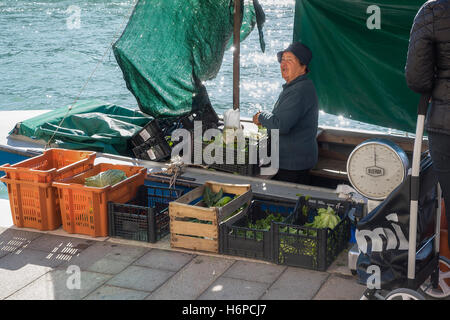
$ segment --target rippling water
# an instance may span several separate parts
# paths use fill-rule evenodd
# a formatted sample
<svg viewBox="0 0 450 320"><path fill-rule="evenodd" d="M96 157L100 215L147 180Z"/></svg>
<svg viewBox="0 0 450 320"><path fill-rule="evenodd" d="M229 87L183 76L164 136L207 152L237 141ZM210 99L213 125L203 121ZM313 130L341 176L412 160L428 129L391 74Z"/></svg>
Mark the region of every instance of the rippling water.
<svg viewBox="0 0 450 320"><path fill-rule="evenodd" d="M82 93L80 99L98 99L128 107L137 107L135 98L128 90L110 47L116 36L120 35L130 15L134 0L82 0L58 1L0 0L0 110L53 109L73 103L98 63L106 53L104 60L97 68L92 78ZM266 53L260 52L258 34L256 30L241 44L241 113L245 116L252 116L257 110L271 111L284 82L280 75L276 52L286 47L292 40L294 17L294 0L259 0L267 16L264 31L266 46ZM232 107L232 50L226 52L221 70L215 79L205 82L211 101L218 113ZM389 130L321 112L319 121L321 125L388 131ZM74 9L79 8L81 16L79 28L70 28L67 22Z"/></svg>

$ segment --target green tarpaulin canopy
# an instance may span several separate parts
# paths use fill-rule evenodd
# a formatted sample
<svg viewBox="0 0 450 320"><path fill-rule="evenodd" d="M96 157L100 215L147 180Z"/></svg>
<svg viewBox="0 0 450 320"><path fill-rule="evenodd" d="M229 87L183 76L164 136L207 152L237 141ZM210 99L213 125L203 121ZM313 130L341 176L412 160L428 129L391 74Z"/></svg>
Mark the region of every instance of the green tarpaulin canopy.
<svg viewBox="0 0 450 320"><path fill-rule="evenodd" d="M48 142L52 137L52 143L56 143L58 147L77 150L89 150L121 155L132 156L131 150L128 144L132 135L140 131L151 119L141 112L101 101L89 101L79 102L73 105L71 112L67 115L67 107L56 109L18 124L11 133L21 135ZM66 117L62 123L61 120Z"/></svg>
<svg viewBox="0 0 450 320"><path fill-rule="evenodd" d="M317 88L320 106L325 112L380 126L411 132L415 132L419 96L407 88L404 71L410 32L414 18L424 0L297 0L294 27L294 41L301 41L310 47L313 52L310 77Z"/></svg>
<svg viewBox="0 0 450 320"><path fill-rule="evenodd" d="M227 0L139 0L129 21L121 37L113 46L115 57L122 70L128 88L137 99L140 110L156 118L184 115L192 110L193 96L197 94L202 81L213 79L220 70L225 50L229 46L233 31L233 1ZM257 0L241 2L241 3L243 21L241 28L241 42L246 37L257 23L260 34L261 49L265 51L261 28L264 22L264 14Z"/></svg>

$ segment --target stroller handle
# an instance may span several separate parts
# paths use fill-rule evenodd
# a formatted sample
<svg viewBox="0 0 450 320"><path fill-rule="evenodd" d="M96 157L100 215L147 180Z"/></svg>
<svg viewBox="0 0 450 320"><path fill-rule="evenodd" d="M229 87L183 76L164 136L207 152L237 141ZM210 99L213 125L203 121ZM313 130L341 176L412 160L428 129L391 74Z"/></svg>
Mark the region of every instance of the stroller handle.
<svg viewBox="0 0 450 320"><path fill-rule="evenodd" d="M415 277L416 241L417 237L417 227L418 205L420 190L420 179L419 181L420 168L421 148L422 144L425 118L431 97L431 93L428 93L421 96L418 107L418 113L415 138L411 171L410 208L409 237L408 260L408 279L413 280Z"/></svg>

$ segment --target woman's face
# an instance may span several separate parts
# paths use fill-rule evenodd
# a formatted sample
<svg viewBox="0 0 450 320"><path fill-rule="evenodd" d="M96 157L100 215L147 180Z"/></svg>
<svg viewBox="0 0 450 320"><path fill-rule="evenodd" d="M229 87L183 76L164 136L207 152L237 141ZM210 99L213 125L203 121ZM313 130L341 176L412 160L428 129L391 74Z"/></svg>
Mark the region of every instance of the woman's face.
<svg viewBox="0 0 450 320"><path fill-rule="evenodd" d="M299 75L302 73L302 68L298 59L292 52L287 51L283 53L282 58L280 65L281 74L284 80L288 83L293 80Z"/></svg>

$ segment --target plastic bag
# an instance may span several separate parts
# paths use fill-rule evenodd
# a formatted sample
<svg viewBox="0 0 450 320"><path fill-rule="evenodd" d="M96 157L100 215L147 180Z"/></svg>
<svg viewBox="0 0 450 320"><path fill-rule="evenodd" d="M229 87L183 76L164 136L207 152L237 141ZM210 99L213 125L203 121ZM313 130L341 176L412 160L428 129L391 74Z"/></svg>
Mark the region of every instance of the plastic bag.
<svg viewBox="0 0 450 320"><path fill-rule="evenodd" d="M223 118L224 120L223 140L225 144L227 144L234 143L235 137L235 130L240 129L241 129L240 120L240 111L239 109L233 110L235 109L230 109L226 111L225 110Z"/></svg>
<svg viewBox="0 0 450 320"><path fill-rule="evenodd" d="M85 186L102 188L103 187L110 185L114 185L126 179L127 179L127 177L124 171L116 169L112 169L105 171L98 174L94 176L86 178L85 181Z"/></svg>
<svg viewBox="0 0 450 320"><path fill-rule="evenodd" d="M235 109L230 109L226 111L225 111L223 116L224 122L224 128L231 129L239 129L241 128L240 121L240 111L239 109L233 110Z"/></svg>

